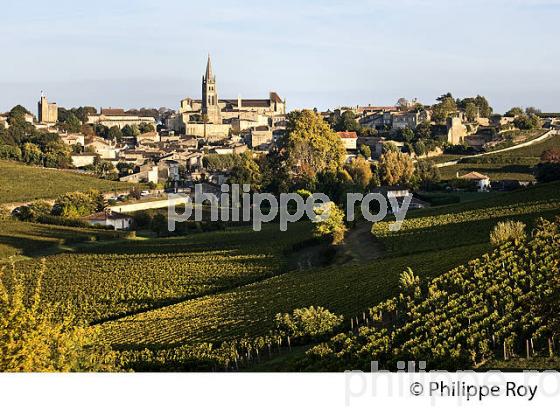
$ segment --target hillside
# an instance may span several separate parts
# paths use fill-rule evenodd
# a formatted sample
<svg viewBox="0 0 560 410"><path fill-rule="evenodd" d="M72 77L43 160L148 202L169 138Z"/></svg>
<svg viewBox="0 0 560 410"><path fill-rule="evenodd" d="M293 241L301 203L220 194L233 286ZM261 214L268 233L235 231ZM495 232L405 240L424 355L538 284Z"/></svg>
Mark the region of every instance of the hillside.
<svg viewBox="0 0 560 410"><path fill-rule="evenodd" d="M170 346L196 342L214 342L242 336L246 333L254 335L263 334L270 330L275 313L288 312L297 307L320 305L347 317L356 315L397 292L399 275L409 266L424 278L431 278L481 255L489 250L488 238L491 227L498 221L504 219L519 219L532 221L539 216L551 216L560 212L560 184L544 185L479 201L433 209L414 215L406 222L402 232L379 237L388 252L388 257L363 265L334 266L299 272L293 271L277 277L229 291L192 300L104 324L101 328L108 341L120 346ZM490 212L484 210L492 207Z"/></svg>
<svg viewBox="0 0 560 410"><path fill-rule="evenodd" d="M39 199L54 198L59 195L68 192L95 189L104 192L115 190L126 190L133 185L117 182L104 180L91 176L79 174L71 171L50 169L39 167L30 166L20 163L12 161L0 160L0 203L24 202Z"/></svg>
<svg viewBox="0 0 560 410"><path fill-rule="evenodd" d="M560 135L554 135L539 143L500 153L471 158L467 157L462 160L459 164L440 168L441 173L444 180L455 178L457 174L462 175L474 171L482 173L489 176L492 180L501 179L516 179L522 181L534 181L534 166L539 163L539 158L543 151L552 148L560 149Z"/></svg>

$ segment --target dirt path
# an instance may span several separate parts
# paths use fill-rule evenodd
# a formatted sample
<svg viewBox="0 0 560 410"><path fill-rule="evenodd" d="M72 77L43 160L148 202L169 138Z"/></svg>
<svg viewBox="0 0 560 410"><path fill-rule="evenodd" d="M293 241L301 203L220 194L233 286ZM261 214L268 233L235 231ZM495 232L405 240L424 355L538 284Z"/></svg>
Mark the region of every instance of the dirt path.
<svg viewBox="0 0 560 410"><path fill-rule="evenodd" d="M343 252L352 256L352 259L347 263L362 264L383 257L383 249L381 245L371 233L371 223L364 221L360 221L355 228L351 229L347 234L343 246Z"/></svg>

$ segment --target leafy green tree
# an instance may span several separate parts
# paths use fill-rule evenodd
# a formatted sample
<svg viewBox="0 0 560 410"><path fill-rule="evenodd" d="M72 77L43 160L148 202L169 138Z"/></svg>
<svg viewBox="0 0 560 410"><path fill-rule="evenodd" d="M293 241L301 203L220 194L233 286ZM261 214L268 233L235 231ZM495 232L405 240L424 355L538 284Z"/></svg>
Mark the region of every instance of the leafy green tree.
<svg viewBox="0 0 560 410"><path fill-rule="evenodd" d="M426 121L419 124L418 124L415 130L415 137L418 139L423 140L427 140L432 138L432 128L430 123Z"/></svg>
<svg viewBox="0 0 560 410"><path fill-rule="evenodd" d="M359 149L359 153L366 159L370 159L371 157L371 149L368 145L362 144L360 144Z"/></svg>
<svg viewBox="0 0 560 410"><path fill-rule="evenodd" d="M168 228L167 218L163 214L159 213L156 213L153 217L151 223L151 230L156 233L158 237L167 232Z"/></svg>
<svg viewBox="0 0 560 410"><path fill-rule="evenodd" d="M524 114L524 112L522 108L520 107L514 107L505 113L505 116L510 117L516 117Z"/></svg>
<svg viewBox="0 0 560 410"><path fill-rule="evenodd" d="M140 123L138 127L140 133L154 132L155 130L154 126L152 124L143 122L141 123Z"/></svg>
<svg viewBox="0 0 560 410"><path fill-rule="evenodd" d="M413 149L415 154L419 156L425 155L427 152L426 146L424 142L421 140L417 140L413 145Z"/></svg>
<svg viewBox="0 0 560 410"><path fill-rule="evenodd" d="M259 191L261 188L262 177L260 169L250 152L247 152L240 155L236 165L232 169L230 174L229 183L240 184L238 185L250 184L252 191Z"/></svg>
<svg viewBox="0 0 560 410"><path fill-rule="evenodd" d="M406 127L399 130L398 130L397 134L397 138L401 141L407 143L411 143L414 139L415 135L413 130L407 127Z"/></svg>
<svg viewBox="0 0 560 410"><path fill-rule="evenodd" d="M4 159L20 161L22 160L22 152L20 148L16 146L10 145L0 145L0 159Z"/></svg>
<svg viewBox="0 0 560 410"><path fill-rule="evenodd" d="M474 100L474 102L478 110L479 115L484 118L488 118L492 115L493 111L493 108L492 108L487 100L484 96L477 95Z"/></svg>
<svg viewBox="0 0 560 410"><path fill-rule="evenodd" d="M472 122L475 121L479 113L478 107L477 107L475 103L472 102L468 102L470 103L467 103L465 109L465 113L467 120Z"/></svg>
<svg viewBox="0 0 560 410"><path fill-rule="evenodd" d="M82 123L74 113L70 113L67 118L63 125L63 129L64 127L68 132L75 133L82 131L81 130Z"/></svg>
<svg viewBox="0 0 560 410"><path fill-rule="evenodd" d="M108 132L108 139L115 142L120 143L122 139L123 135L121 131L118 126L114 126L110 128Z"/></svg>
<svg viewBox="0 0 560 410"><path fill-rule="evenodd" d="M450 92L437 98L437 100L440 102L432 107L432 119L437 123L441 124L445 122L448 116L452 113L457 111L457 104Z"/></svg>
<svg viewBox="0 0 560 410"><path fill-rule="evenodd" d="M441 175L439 170L433 161L425 160L420 161L416 162L416 176L421 187L426 190L430 189L438 183L441 179Z"/></svg>
<svg viewBox="0 0 560 410"><path fill-rule="evenodd" d="M360 129L360 125L358 123L355 118L355 114L352 111L348 110L341 114L337 121L334 125L334 131L357 131Z"/></svg>

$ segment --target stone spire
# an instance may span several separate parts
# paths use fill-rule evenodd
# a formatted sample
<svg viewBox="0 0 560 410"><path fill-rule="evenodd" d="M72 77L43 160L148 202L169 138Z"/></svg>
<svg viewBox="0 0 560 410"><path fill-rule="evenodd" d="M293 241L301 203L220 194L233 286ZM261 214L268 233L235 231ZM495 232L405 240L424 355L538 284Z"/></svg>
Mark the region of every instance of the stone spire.
<svg viewBox="0 0 560 410"><path fill-rule="evenodd" d="M205 77L207 81L211 81L211 82L215 81L214 79L211 61L210 54L208 54L208 57L206 71Z"/></svg>

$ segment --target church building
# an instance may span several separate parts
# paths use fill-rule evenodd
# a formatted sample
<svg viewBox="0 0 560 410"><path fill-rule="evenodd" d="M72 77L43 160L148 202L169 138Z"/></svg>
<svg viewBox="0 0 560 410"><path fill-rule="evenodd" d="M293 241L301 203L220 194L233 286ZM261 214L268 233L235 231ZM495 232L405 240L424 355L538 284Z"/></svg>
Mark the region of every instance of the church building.
<svg viewBox="0 0 560 410"><path fill-rule="evenodd" d="M286 102L280 98L276 92L269 92L269 98L263 99L243 99L239 97L234 99L220 99L216 79L213 71L211 59L209 55L205 73L202 78L202 99L185 98L181 101L178 116L170 121L169 127L190 136L201 137L211 140L225 139L233 134L239 134L244 131L263 126L274 128L277 123L284 123L286 111Z"/></svg>

